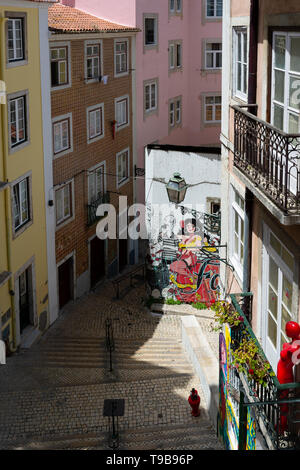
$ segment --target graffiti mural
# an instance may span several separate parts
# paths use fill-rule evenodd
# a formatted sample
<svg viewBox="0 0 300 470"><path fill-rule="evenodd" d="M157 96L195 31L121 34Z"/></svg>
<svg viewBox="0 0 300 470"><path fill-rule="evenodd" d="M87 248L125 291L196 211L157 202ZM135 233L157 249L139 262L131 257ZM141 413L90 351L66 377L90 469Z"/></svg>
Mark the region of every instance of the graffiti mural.
<svg viewBox="0 0 300 470"><path fill-rule="evenodd" d="M175 299L186 303L209 302L216 299L219 291L219 273L220 263L218 246L220 237L215 233L209 233L200 217L188 216L178 221L175 216L168 214L163 220L160 231L156 237L151 237L149 241L148 268L148 281L152 290L159 291L161 297Z"/></svg>

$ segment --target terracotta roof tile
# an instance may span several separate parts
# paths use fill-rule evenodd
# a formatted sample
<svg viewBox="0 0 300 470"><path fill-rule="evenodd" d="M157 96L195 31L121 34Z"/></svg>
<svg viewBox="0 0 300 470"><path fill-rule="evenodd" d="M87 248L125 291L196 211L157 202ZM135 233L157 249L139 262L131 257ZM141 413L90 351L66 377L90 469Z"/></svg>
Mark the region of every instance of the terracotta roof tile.
<svg viewBox="0 0 300 470"><path fill-rule="evenodd" d="M138 31L138 29L114 23L91 15L78 9L62 5L63 4L55 4L50 7L48 11L48 25L50 30L58 32L68 32L72 33L81 32L131 32Z"/></svg>

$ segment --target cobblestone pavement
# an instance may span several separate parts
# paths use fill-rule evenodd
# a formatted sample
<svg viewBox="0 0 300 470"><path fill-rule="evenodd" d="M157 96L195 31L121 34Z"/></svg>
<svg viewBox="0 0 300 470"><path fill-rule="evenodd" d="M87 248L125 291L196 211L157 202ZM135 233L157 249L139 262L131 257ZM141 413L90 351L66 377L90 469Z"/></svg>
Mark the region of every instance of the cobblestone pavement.
<svg viewBox="0 0 300 470"><path fill-rule="evenodd" d="M181 325L179 316L166 315L160 318L151 316L143 305L144 287L137 287L129 291L122 300L113 300L114 295L109 282L95 291L68 305L59 318L30 350L23 350L7 359L7 366L0 366L0 449L108 449L109 437L109 419L103 416L104 399L125 398L125 415L119 418L120 449L221 449L203 406L205 402L200 383L189 363L181 344ZM109 356L105 346L105 322L108 318L112 322L114 335L113 370L109 372ZM201 397L202 408L200 418L192 418L187 400L191 387L197 388Z"/></svg>

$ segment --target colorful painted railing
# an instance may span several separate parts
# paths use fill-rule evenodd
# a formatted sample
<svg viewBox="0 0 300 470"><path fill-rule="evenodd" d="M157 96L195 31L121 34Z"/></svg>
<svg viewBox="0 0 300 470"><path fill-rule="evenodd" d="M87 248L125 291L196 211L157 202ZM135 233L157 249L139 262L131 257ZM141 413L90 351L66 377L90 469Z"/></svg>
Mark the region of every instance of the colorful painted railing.
<svg viewBox="0 0 300 470"><path fill-rule="evenodd" d="M283 449L300 449L300 383L296 383L280 384L271 366L270 366L266 380L266 386L250 380L244 375L240 375L235 369L232 376L239 379L241 387L240 392L240 409L239 418L240 422L239 431L239 449L243 451L246 447L246 430L247 422L245 412L246 414L247 407L251 407L261 432L265 439L268 447L278 450ZM234 351L239 345L243 338L252 339L255 343L263 360L267 361L265 354L250 325L239 303L238 297L243 297L250 294L232 294L230 295L233 306L243 319L239 326L231 329L231 350ZM283 418L287 423L286 429L283 431L280 424Z"/></svg>

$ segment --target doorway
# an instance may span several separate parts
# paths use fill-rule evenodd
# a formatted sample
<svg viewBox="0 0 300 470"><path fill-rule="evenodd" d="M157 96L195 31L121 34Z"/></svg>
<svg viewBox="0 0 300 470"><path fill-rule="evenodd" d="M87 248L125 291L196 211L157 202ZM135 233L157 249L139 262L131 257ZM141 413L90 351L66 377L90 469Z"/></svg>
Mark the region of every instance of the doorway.
<svg viewBox="0 0 300 470"><path fill-rule="evenodd" d="M20 275L18 279L19 295L19 305L20 327L20 334L22 334L23 330L28 326L33 324L32 314L33 310L32 305L32 275L31 266L24 270Z"/></svg>
<svg viewBox="0 0 300 470"><path fill-rule="evenodd" d="M105 240L101 240L96 235L90 242L90 282L91 288L95 286L104 276L105 278L106 270L106 266L105 262L106 254L106 247Z"/></svg>
<svg viewBox="0 0 300 470"><path fill-rule="evenodd" d="M71 300L73 299L73 287L74 269L74 265L73 256L71 256L58 267L58 274L59 296L59 307L60 309L65 305Z"/></svg>
<svg viewBox="0 0 300 470"><path fill-rule="evenodd" d="M128 243L127 239L119 239L119 272L123 271L126 266L127 266L128 262Z"/></svg>

